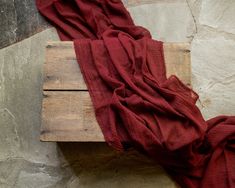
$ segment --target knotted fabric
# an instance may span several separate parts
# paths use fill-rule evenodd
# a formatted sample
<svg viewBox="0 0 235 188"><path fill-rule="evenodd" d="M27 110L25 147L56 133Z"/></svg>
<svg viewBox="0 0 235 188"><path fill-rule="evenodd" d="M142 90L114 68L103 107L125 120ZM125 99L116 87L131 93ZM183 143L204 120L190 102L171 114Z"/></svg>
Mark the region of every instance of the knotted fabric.
<svg viewBox="0 0 235 188"><path fill-rule="evenodd" d="M222 188L235 187L235 117L219 116L206 122L195 104L198 98L197 94L181 82L176 76L166 77L164 58L163 43L152 39L149 31L144 28L135 25L130 15L120 0L37 0L37 6L40 12L56 27L62 41L74 41L76 56L91 97L94 107L97 120L107 143L115 149L122 151L133 148L149 156L162 165L171 176L183 187L208 188Z"/></svg>

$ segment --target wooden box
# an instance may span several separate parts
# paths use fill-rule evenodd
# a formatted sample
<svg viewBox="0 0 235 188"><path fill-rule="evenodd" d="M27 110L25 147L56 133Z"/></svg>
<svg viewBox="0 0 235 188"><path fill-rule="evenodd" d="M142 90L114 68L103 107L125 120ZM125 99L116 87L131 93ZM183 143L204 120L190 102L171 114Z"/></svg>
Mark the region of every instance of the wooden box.
<svg viewBox="0 0 235 188"><path fill-rule="evenodd" d="M78 65L74 50L73 42L49 42L46 48L46 60L44 66L43 100L42 107L42 118L41 135L40 137L41 141L70 142L105 142L102 133L96 120L91 100ZM164 43L164 51L167 73L168 76L173 74L178 76L182 81L188 85L192 84L191 83L190 49L189 43Z"/></svg>

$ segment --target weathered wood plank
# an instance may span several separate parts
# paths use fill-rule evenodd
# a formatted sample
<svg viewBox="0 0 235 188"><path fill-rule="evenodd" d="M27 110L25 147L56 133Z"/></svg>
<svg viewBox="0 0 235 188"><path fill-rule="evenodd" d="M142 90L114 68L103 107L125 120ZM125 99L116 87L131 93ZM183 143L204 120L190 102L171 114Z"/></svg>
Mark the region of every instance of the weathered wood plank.
<svg viewBox="0 0 235 188"><path fill-rule="evenodd" d="M164 54L166 69L167 74L168 78L170 75L175 75L184 83L189 86L191 86L191 64L190 47L189 43L165 43L164 48Z"/></svg>
<svg viewBox="0 0 235 188"><path fill-rule="evenodd" d="M73 42L49 42L47 46L46 61L44 67L44 81L43 90L86 90L87 88L85 84L80 70L76 60L76 56L74 51ZM164 52L165 60L167 71L167 75L169 76L173 74L177 75L182 81L188 85L192 84L191 83L190 48L188 43L164 43Z"/></svg>
<svg viewBox="0 0 235 188"><path fill-rule="evenodd" d="M43 89L46 90L86 90L87 88L77 62L75 53L72 42L49 42L46 49L46 61L44 65L44 80Z"/></svg>
<svg viewBox="0 0 235 188"><path fill-rule="evenodd" d="M44 96L42 108L42 116L41 139L43 141L64 141L77 142L75 141L84 142L100 142L104 141L102 133L96 120L90 97L88 91L82 91L78 92L74 91L44 91Z"/></svg>

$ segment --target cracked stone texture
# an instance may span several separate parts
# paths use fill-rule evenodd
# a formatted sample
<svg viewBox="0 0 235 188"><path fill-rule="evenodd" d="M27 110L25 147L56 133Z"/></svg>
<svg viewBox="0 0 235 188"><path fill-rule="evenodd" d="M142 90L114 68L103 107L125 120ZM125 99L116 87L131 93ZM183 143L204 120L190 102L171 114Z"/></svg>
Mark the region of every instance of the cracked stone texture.
<svg viewBox="0 0 235 188"><path fill-rule="evenodd" d="M145 157L133 151L124 154L116 153L104 144L100 143L43 143L39 141L41 104L42 96L41 88L42 84L42 65L44 61L44 47L47 40L59 40L55 30L48 29L22 41L0 50L0 173L0 188L32 188L36 187L43 188L115 188L119 187L128 188L151 188L164 187L168 188L178 187L170 179L161 168ZM222 114L235 114L235 52L235 35L233 34L235 11L231 11L234 5L233 1L225 0L148 0L141 1L137 0L124 0L136 23L147 27L152 33L154 38L173 42L192 42L192 74L193 88L201 95L198 104L205 118L209 118ZM4 9L9 9L9 15L13 15L6 20L0 17L1 23L6 24L5 28L0 28L1 33L8 33L8 40L12 40L16 22L12 21L15 17L15 8L9 5L14 1L1 0L0 5L2 11L2 3L8 3ZM33 4L29 4L29 8L34 15L35 8ZM0 35L0 41L6 41L6 35ZM20 27L24 28L22 20ZM20 6L29 1L25 0Z"/></svg>

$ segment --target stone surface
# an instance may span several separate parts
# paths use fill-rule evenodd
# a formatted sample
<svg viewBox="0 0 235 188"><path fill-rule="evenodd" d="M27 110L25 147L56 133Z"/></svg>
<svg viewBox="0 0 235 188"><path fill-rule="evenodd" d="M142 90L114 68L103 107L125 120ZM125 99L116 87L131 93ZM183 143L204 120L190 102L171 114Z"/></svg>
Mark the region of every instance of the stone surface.
<svg viewBox="0 0 235 188"><path fill-rule="evenodd" d="M143 1L140 5L136 6L138 1L131 1L127 2L128 8L136 24L143 26L149 29L154 39L161 40L165 42L187 42L191 40L193 35L196 31L196 26L195 26L191 11L189 8L187 1L183 0L169 0L165 1Z"/></svg>
<svg viewBox="0 0 235 188"><path fill-rule="evenodd" d="M36 8L35 4L35 0L1 0L0 3L0 31L1 35L0 40L0 48L2 48L16 42L28 37L32 35L45 29L48 25L44 20L39 14Z"/></svg>
<svg viewBox="0 0 235 188"><path fill-rule="evenodd" d="M121 154L113 151L104 144L94 143L43 143L39 141L41 101L42 65L44 61L44 46L47 40L59 40L53 29L49 29L21 42L0 50L0 174L0 188L32 188L36 187L43 188L115 188L119 187L128 188L144 187L149 188L163 187L170 188L177 187L169 178L161 168L145 157L132 151L127 154ZM142 1L136 0L124 0L137 24L144 25L152 31L154 37L166 41L178 42L192 41L192 61L193 87L201 95L198 104L206 119L221 114L235 114L235 80L234 76L235 68L235 37L233 31L235 11L231 11L234 5L233 1L227 0L220 1L216 0L146 0ZM12 6L13 0L1 0L0 9L9 12L1 12L0 23L5 26L0 28L2 34L0 38L1 44L8 44L15 41L15 30L16 26L15 17L17 10ZM28 9L34 14L33 0L19 1L14 1L22 10L25 3L29 5ZM30 18L21 19L20 26L23 34L29 32L24 29L24 20ZM24 12L18 8L18 14L24 17Z"/></svg>
<svg viewBox="0 0 235 188"><path fill-rule="evenodd" d="M54 158L54 155L47 153L49 155L40 154L47 150L49 152L53 150L52 145L46 145L46 146L38 141L39 132L38 131L40 127L40 109L41 97L42 63L44 59L44 46L46 41L50 39L53 40L58 40L57 35L51 29L41 33L14 45L0 50L0 73L0 111L1 119L0 125L6 127L0 133L2 140L0 148L0 159L6 158L10 155L17 158L20 152L20 156L32 160L39 162L44 162L48 160L48 158ZM12 152L7 148L2 147L6 145L12 146ZM1 151L6 149L10 151L6 152Z"/></svg>
<svg viewBox="0 0 235 188"><path fill-rule="evenodd" d="M235 18L234 14L235 10L235 1L233 0L203 0L201 6L201 11L199 19L200 24L208 26L218 30L230 33L235 34Z"/></svg>
<svg viewBox="0 0 235 188"><path fill-rule="evenodd" d="M235 113L235 53L235 41L233 40L226 39L222 36L218 36L211 38L195 38L192 44L192 63L193 85L194 89L198 92L200 96L199 105L205 118L208 119L220 115L234 115Z"/></svg>

